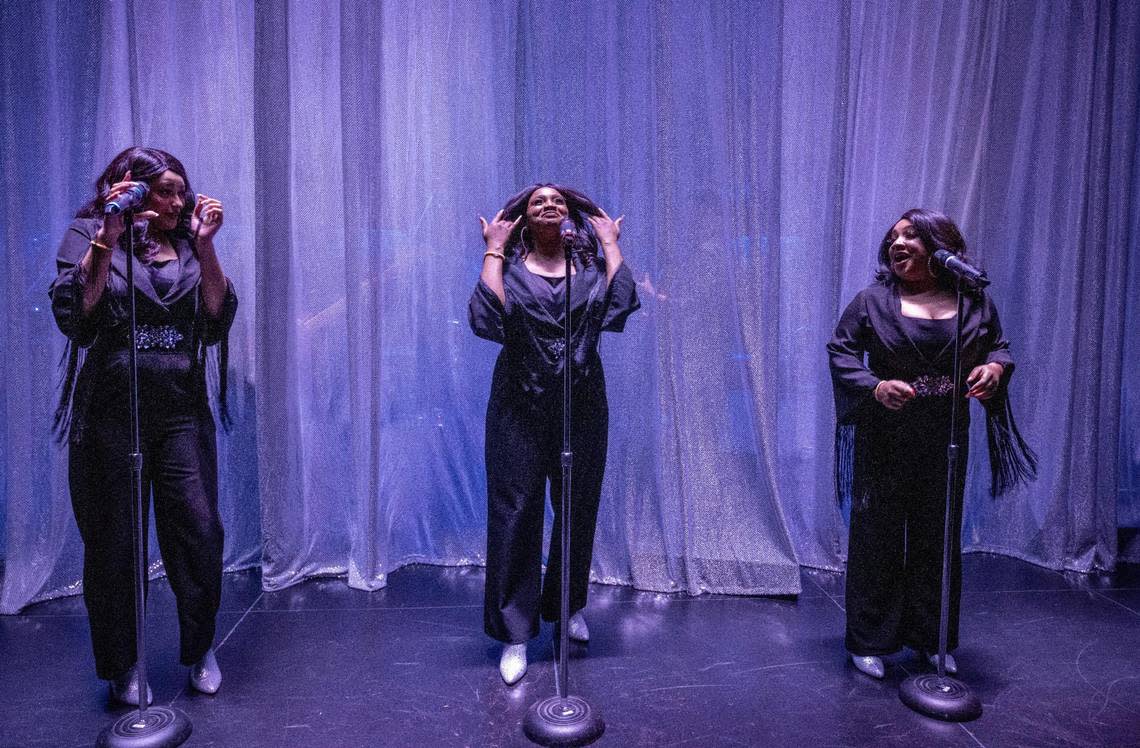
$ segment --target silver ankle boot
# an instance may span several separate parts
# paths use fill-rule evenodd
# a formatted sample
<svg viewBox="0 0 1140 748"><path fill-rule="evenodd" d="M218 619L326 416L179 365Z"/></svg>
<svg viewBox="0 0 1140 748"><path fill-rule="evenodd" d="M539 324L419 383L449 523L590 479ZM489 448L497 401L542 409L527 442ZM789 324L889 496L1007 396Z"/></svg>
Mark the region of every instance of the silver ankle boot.
<svg viewBox="0 0 1140 748"><path fill-rule="evenodd" d="M525 642L518 644L506 644L503 648L499 666L500 674L504 682L508 685L514 685L525 675L527 668L527 646Z"/></svg>
<svg viewBox="0 0 1140 748"><path fill-rule="evenodd" d="M947 674L957 674L958 671L956 662L952 654L947 653L945 657L944 669ZM936 653L926 654L926 659L936 670L938 666L938 659L939 655Z"/></svg>
<svg viewBox="0 0 1140 748"><path fill-rule="evenodd" d="M853 664L859 671L873 678L878 679L884 678L885 672L885 668L881 657L875 656L859 656L852 654L850 657Z"/></svg>
<svg viewBox="0 0 1140 748"><path fill-rule="evenodd" d="M590 633L585 618L580 610L572 616L569 621L568 632L569 639L579 642L585 643L589 641Z"/></svg>
<svg viewBox="0 0 1140 748"><path fill-rule="evenodd" d="M222 679L222 675L213 649L211 647L201 659L190 668L189 679L191 687L202 693L213 694L218 691Z"/></svg>
<svg viewBox="0 0 1140 748"><path fill-rule="evenodd" d="M140 689L137 667L132 666L121 675L109 681L110 696L114 700L127 705L138 706ZM148 682L147 689L147 706L153 703L153 694Z"/></svg>

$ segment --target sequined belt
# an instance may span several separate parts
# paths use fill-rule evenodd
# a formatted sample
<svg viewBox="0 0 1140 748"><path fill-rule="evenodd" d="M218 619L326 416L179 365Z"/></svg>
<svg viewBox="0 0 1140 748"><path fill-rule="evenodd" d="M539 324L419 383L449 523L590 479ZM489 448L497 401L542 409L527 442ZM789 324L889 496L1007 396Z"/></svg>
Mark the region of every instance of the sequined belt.
<svg viewBox="0 0 1140 748"><path fill-rule="evenodd" d="M177 349L180 342L184 340L185 336L181 330L175 325L159 325L139 324L137 328L136 349L140 351L155 350L163 350L168 351Z"/></svg>
<svg viewBox="0 0 1140 748"><path fill-rule="evenodd" d="M944 375L921 375L909 383L914 389L917 397L947 396L953 394L953 381L951 377Z"/></svg>

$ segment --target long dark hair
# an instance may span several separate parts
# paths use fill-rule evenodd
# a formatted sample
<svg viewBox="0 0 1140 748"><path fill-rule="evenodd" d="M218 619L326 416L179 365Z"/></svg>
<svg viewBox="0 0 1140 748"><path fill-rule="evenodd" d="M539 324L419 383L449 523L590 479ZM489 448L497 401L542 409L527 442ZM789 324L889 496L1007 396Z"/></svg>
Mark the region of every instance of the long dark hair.
<svg viewBox="0 0 1140 748"><path fill-rule="evenodd" d="M553 183L536 183L521 190L509 198L504 205L502 220L512 221L523 215L523 220L511 233L504 246L504 252L509 256L517 256L523 260L533 248L525 239L523 230L526 226L525 213L531 195L537 190L545 187L553 189L562 195L566 202L569 217L575 225L576 237L573 252L576 259L585 267L592 266L601 247L588 216L602 216L602 210L589 198L579 191Z"/></svg>
<svg viewBox="0 0 1140 748"><path fill-rule="evenodd" d="M184 182L183 205L178 224L171 233L180 237L188 237L191 217L195 206L195 198L185 169L181 162L171 154L160 149L132 146L119 153L102 172L95 184L95 197L79 210L75 217L84 218L102 216L107 197L113 184L122 180L126 173L130 170L132 180L150 184L163 173L169 170L177 174Z"/></svg>
<svg viewBox="0 0 1140 748"><path fill-rule="evenodd" d="M891 235L895 224L904 219L909 221L914 227L919 238L930 255L940 249L945 249L968 262L966 242L955 223L946 215L937 211L921 208L912 208L891 224L880 243L877 256L878 265L875 276L876 281L889 285L897 283L899 278L892 272L889 251L893 240ZM931 263L930 268L939 287L949 291L954 291L955 287L953 276L943 270L935 263Z"/></svg>

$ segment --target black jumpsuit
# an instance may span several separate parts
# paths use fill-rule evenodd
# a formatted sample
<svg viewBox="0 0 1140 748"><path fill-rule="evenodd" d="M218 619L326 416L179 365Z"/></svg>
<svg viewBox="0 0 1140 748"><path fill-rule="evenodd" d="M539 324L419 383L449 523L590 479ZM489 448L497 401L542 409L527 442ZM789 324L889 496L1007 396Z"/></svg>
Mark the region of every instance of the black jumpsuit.
<svg viewBox="0 0 1140 748"><path fill-rule="evenodd" d="M559 612L561 481L564 282L553 283L530 272L521 261L513 259L504 266L505 306L483 282L478 283L469 304L469 322L476 335L504 345L494 369L486 421L485 453L488 489L488 532L484 618L486 634L502 642L522 643L538 634L540 609L545 620L556 620ZM585 607L596 519L607 450L608 414L604 375L597 348L600 331L621 332L628 316L639 307L635 284L628 266L624 262L607 285L604 260L598 257L592 267L578 269L572 280L572 409L571 444L574 455L572 476L570 606L572 613ZM545 490L548 480L555 519L545 583L540 579Z"/></svg>
<svg viewBox="0 0 1140 748"><path fill-rule="evenodd" d="M838 452L840 495L852 501L846 589L846 649L860 656L891 654L904 646L929 652L938 651L945 493L952 394L954 320L919 320L903 317L897 287L877 283L859 293L844 312L828 345L839 429ZM1004 366L998 393L985 403L993 469L1012 459L1009 449L996 449L999 442L1015 441L1023 449L1008 407L1008 385L1014 364L993 303L984 293L964 300L962 379L980 364L996 362ZM948 650L957 648L961 578L960 532L968 447L969 401L963 397L958 407L957 434L960 447L955 504L952 508ZM918 395L898 411L891 411L873 399L874 386L887 378L910 382Z"/></svg>
<svg viewBox="0 0 1140 748"><path fill-rule="evenodd" d="M215 427L207 396L205 347L225 340L238 303L229 286L220 319L208 321L202 312L199 295L200 266L187 239L173 243L179 259L151 268L135 260L135 293L139 327L138 354L144 498L153 491L156 530L164 565L177 601L183 664L194 664L212 646L221 587L223 531L218 511ZM120 675L135 662L134 576L130 466L126 252L115 248L105 293L87 318L81 314L83 288L79 264L99 224L95 219L77 219L68 230L57 256L58 275L50 291L55 319L75 352L86 351L72 391L69 379L61 412L69 417L69 483L74 513L84 545L84 591L98 676L107 680Z"/></svg>

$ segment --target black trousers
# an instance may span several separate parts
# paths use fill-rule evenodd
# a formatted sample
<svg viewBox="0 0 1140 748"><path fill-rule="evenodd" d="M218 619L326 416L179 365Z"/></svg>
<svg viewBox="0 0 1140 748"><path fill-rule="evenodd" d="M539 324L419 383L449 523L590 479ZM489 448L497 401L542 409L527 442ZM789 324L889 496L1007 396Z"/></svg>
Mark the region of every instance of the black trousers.
<svg viewBox="0 0 1140 748"><path fill-rule="evenodd" d="M143 463L144 508L149 515L149 496L153 494L156 532L165 569L176 599L180 630L180 661L187 665L198 661L212 645L221 589L223 531L217 507L217 479L215 427L207 406L186 393L176 392L164 397L147 396L140 414ZM83 441L69 448L69 481L74 512L84 545L84 591L98 676L106 680L122 674L136 660L134 579L133 500L131 492L129 415L123 395L92 403Z"/></svg>
<svg viewBox="0 0 1140 748"><path fill-rule="evenodd" d="M885 414L871 427L869 456L871 494L867 508L852 511L851 517L846 582L846 649L853 654L863 656L892 654L904 646L929 652L938 651L949 416L949 398L917 399L897 413ZM957 648L961 584L961 535L962 503L959 497L952 508L948 650ZM959 431L960 453L956 495L960 497L966 472L967 432L965 424Z"/></svg>
<svg viewBox="0 0 1140 748"><path fill-rule="evenodd" d="M505 643L521 643L538 635L540 614L549 622L559 618L561 582L561 491L562 412L561 389L539 407L494 386L487 413L485 451L488 488L488 528L484 620L486 634ZM607 449L608 413L604 379L600 372L575 386L572 408L571 446L573 451L570 530L570 614L586 606L594 536ZM554 523L545 579L540 578L546 485L549 481Z"/></svg>

